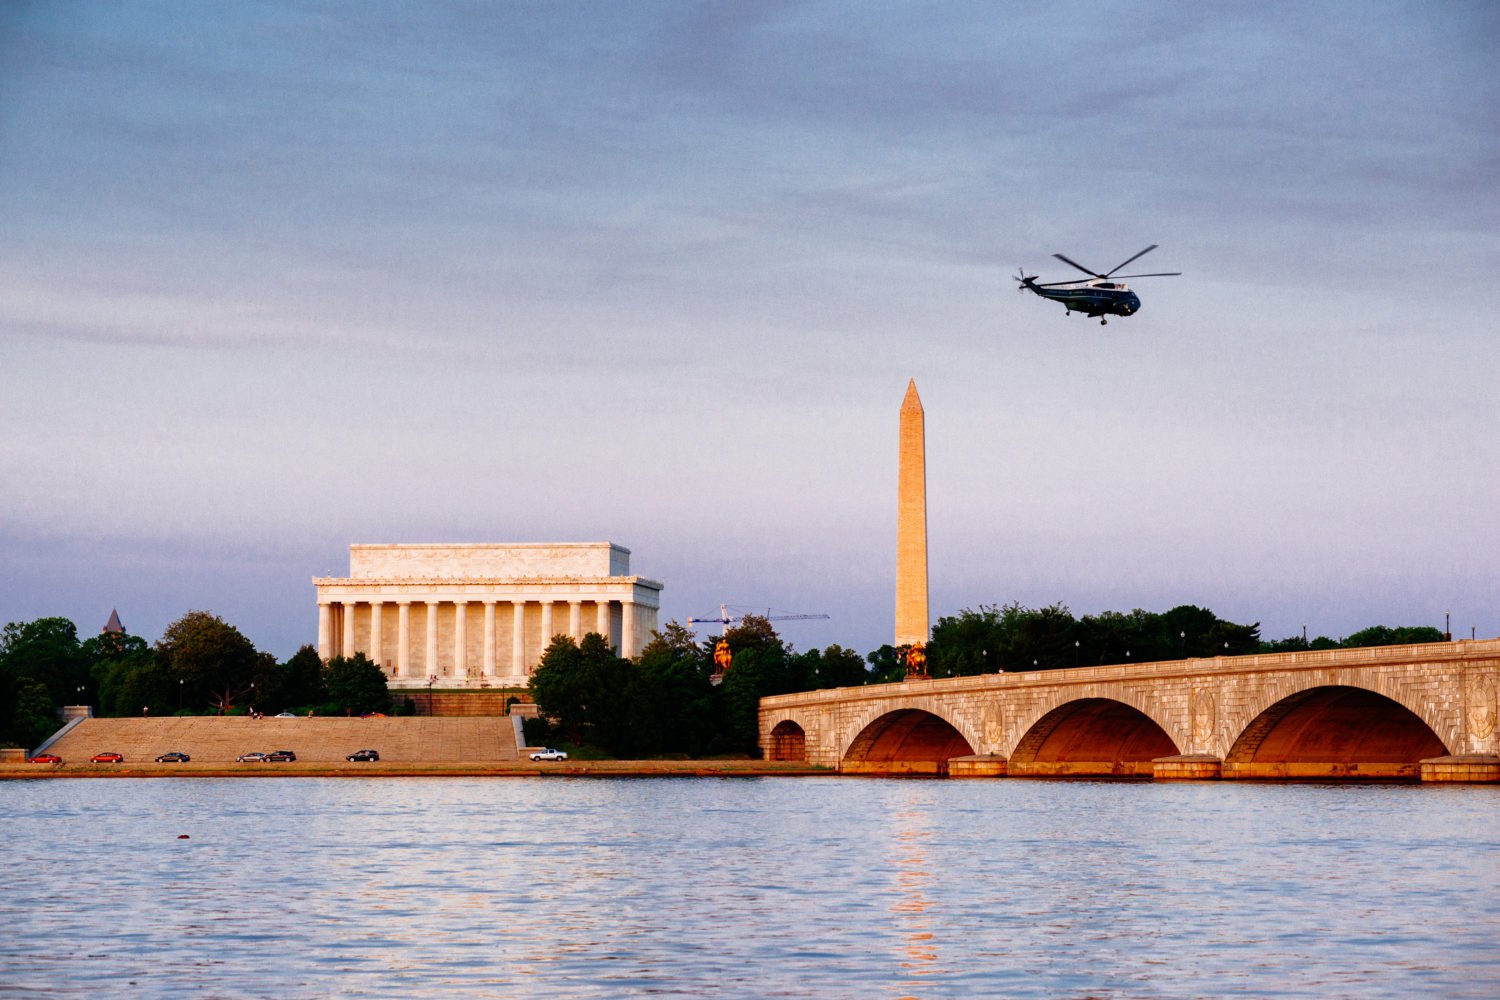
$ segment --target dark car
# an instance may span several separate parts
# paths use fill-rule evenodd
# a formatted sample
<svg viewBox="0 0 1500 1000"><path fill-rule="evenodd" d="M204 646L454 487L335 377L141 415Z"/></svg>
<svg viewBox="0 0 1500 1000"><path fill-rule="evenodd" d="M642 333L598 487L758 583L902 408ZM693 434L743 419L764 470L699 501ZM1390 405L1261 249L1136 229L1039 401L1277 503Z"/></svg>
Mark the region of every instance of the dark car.
<svg viewBox="0 0 1500 1000"><path fill-rule="evenodd" d="M90 758L90 762L95 763L120 763L124 762L124 756L115 752L102 752L94 755Z"/></svg>
<svg viewBox="0 0 1500 1000"><path fill-rule="evenodd" d="M49 753L37 755L28 759L28 763L39 764L49 764L60 765L63 761L58 755Z"/></svg>
<svg viewBox="0 0 1500 1000"><path fill-rule="evenodd" d="M297 758L295 753L290 750L275 750L265 755L263 759L267 762L295 762Z"/></svg>
<svg viewBox="0 0 1500 1000"><path fill-rule="evenodd" d="M380 756L377 750L371 749L362 749L350 754L346 756L346 761L353 762L375 762L380 760Z"/></svg>
<svg viewBox="0 0 1500 1000"><path fill-rule="evenodd" d="M155 758L155 763L185 763L190 761L190 757L187 753L173 751L165 753Z"/></svg>

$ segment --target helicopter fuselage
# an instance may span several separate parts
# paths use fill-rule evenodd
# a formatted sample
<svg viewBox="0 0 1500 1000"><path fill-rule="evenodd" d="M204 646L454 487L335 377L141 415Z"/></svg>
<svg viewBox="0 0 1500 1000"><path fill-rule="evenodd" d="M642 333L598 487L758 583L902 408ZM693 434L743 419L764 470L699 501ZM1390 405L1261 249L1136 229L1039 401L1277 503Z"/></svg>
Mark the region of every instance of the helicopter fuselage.
<svg viewBox="0 0 1500 1000"><path fill-rule="evenodd" d="M1063 304L1069 313L1080 312L1092 318L1098 318L1107 315L1129 316L1140 310L1141 302L1137 295L1125 284L1117 281L1085 280L1066 287L1046 287L1038 285L1033 279L1026 279L1022 281L1024 287L1040 296Z"/></svg>

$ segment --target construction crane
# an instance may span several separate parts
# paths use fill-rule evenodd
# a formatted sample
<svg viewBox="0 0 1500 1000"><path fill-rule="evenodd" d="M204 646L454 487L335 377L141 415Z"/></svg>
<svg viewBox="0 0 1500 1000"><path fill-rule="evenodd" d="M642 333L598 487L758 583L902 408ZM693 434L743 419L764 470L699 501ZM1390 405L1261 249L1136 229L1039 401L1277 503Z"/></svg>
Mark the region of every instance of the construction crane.
<svg viewBox="0 0 1500 1000"><path fill-rule="evenodd" d="M730 606L721 603L719 617L688 617L687 622L689 627L698 624L716 623L721 625L726 633L731 624L739 622L749 614L770 621L828 619L830 615L818 613L811 614L773 613L775 609L767 608L763 615L756 610L752 610L739 606L735 607L736 614L730 614Z"/></svg>
<svg viewBox="0 0 1500 1000"><path fill-rule="evenodd" d="M720 684L731 665L732 657L726 635L730 625L743 620L748 615L755 615L769 621L828 619L829 615L820 613L808 614L797 614L791 613L773 614L774 609L767 608L764 616L743 608L734 609L741 613L731 614L729 606L721 603L719 617L689 617L688 622L689 627L699 624L716 623L722 625L722 632L716 643L713 656L714 668L710 681L714 686Z"/></svg>

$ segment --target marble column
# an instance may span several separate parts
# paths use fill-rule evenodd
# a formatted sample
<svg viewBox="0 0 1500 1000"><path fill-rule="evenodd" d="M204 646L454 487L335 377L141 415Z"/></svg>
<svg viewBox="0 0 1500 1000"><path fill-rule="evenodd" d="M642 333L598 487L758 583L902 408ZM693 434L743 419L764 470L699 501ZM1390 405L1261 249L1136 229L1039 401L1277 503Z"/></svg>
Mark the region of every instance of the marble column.
<svg viewBox="0 0 1500 1000"><path fill-rule="evenodd" d="M611 638L611 616L610 602L606 600L596 601L596 621L594 631L601 635L609 646L614 647Z"/></svg>
<svg viewBox="0 0 1500 1000"><path fill-rule="evenodd" d="M525 674L525 601L513 601L512 656L512 675L521 676Z"/></svg>
<svg viewBox="0 0 1500 1000"><path fill-rule="evenodd" d="M404 677L411 677L410 658L410 601L399 601L398 606L398 628L397 675Z"/></svg>
<svg viewBox="0 0 1500 1000"><path fill-rule="evenodd" d="M484 619L482 669L483 677L492 678L496 676L496 602L492 600L483 601L484 608Z"/></svg>
<svg viewBox="0 0 1500 1000"><path fill-rule="evenodd" d="M344 602L343 607L342 640L339 656L352 657L355 652L355 602Z"/></svg>
<svg viewBox="0 0 1500 1000"><path fill-rule="evenodd" d="M384 670L384 662L382 653L383 639L382 602L372 600L371 607L370 636L369 640L370 650L369 655L371 660Z"/></svg>
<svg viewBox="0 0 1500 1000"><path fill-rule="evenodd" d="M453 673L456 678L467 678L468 672L467 649L467 601L458 600L454 602L455 610Z"/></svg>
<svg viewBox="0 0 1500 1000"><path fill-rule="evenodd" d="M325 661L332 657L332 613L331 604L327 602L319 602L318 609L318 632L317 647L319 658Z"/></svg>
<svg viewBox="0 0 1500 1000"><path fill-rule="evenodd" d="M631 658L637 654L635 631L636 625L636 606L634 602L628 601L622 601L622 630L619 655L624 658Z"/></svg>
<svg viewBox="0 0 1500 1000"><path fill-rule="evenodd" d="M541 641L543 651L550 644L554 635L553 624L553 601L544 599L541 603Z"/></svg>
<svg viewBox="0 0 1500 1000"><path fill-rule="evenodd" d="M581 622L581 600L569 600L569 616L568 635L576 641L582 640Z"/></svg>
<svg viewBox="0 0 1500 1000"><path fill-rule="evenodd" d="M426 604L426 624L424 670L424 677L440 676L438 668L438 625L437 618L439 602L428 600Z"/></svg>

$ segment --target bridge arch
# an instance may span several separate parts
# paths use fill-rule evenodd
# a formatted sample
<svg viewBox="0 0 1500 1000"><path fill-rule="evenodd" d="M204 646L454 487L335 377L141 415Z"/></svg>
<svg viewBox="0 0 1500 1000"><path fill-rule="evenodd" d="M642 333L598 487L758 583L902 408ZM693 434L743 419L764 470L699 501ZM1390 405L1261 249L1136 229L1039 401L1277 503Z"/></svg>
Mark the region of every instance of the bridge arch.
<svg viewBox="0 0 1500 1000"><path fill-rule="evenodd" d="M1008 758L1008 773L1017 776L1080 776L1153 777L1153 759L1178 755L1181 749L1163 726L1141 708L1113 698L1091 697L1071 699L1045 713L1027 728Z"/></svg>
<svg viewBox="0 0 1500 1000"><path fill-rule="evenodd" d="M1358 684L1330 684L1309 687L1283 696L1258 710L1234 741L1223 761L1224 778L1263 778L1420 779L1420 760L1450 753L1430 722L1392 695Z"/></svg>
<svg viewBox="0 0 1500 1000"><path fill-rule="evenodd" d="M791 719L784 719L771 728L767 756L770 761L786 761L807 762L806 732L799 723Z"/></svg>
<svg viewBox="0 0 1500 1000"><path fill-rule="evenodd" d="M946 718L926 708L898 707L875 713L860 726L850 726L851 737L840 753L839 770L844 773L894 775L947 775L949 759L975 754L974 741Z"/></svg>

